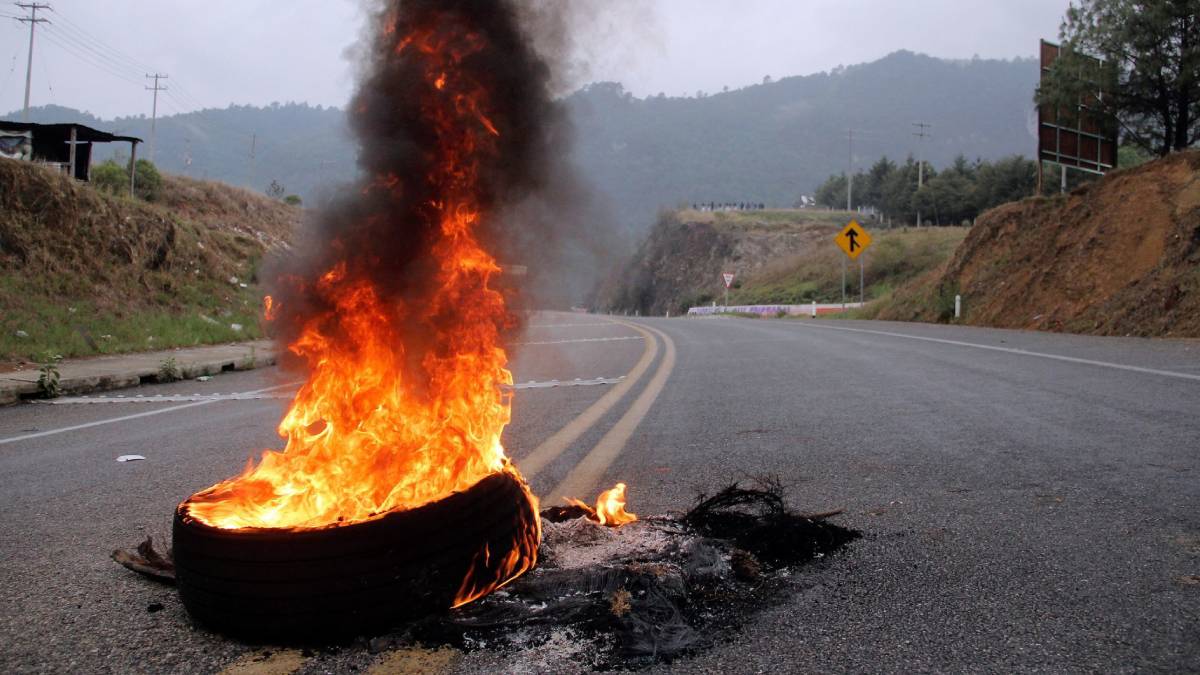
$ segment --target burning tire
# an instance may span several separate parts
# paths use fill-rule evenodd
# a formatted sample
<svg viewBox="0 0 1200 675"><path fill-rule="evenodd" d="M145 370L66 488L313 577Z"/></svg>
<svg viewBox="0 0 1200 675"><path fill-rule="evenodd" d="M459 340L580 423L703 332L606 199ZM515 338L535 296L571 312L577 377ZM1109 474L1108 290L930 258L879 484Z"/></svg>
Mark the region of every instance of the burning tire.
<svg viewBox="0 0 1200 675"><path fill-rule="evenodd" d="M536 558L538 516L520 479L507 471L486 477L467 490L416 509L391 513L374 520L349 525L307 530L259 529L224 530L206 525L186 515L186 502L177 509L173 529L177 584L184 605L193 618L211 628L242 637L291 641L352 635L357 632L381 629L402 620L446 610L462 595L465 584L531 543Z"/></svg>

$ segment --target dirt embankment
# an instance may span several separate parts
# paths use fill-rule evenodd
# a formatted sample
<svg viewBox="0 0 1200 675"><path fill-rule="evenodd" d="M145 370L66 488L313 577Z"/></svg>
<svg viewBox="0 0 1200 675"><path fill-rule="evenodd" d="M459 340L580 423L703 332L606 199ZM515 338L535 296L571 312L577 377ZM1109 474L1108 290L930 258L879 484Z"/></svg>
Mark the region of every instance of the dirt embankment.
<svg viewBox="0 0 1200 675"><path fill-rule="evenodd" d="M1117 172L1063 196L1029 199L999 207L983 215L945 267L901 289L879 307L878 319L945 321L952 319L954 294L962 294L965 324L1113 335L1200 337L1200 150L1176 154L1129 170Z"/></svg>
<svg viewBox="0 0 1200 675"><path fill-rule="evenodd" d="M837 213L793 211L706 212L680 211L662 215L629 262L598 289L594 304L600 310L639 312L644 315L660 315L670 310L673 314L685 311L690 306L721 300L724 289L721 273L732 272L738 275L736 285L762 271L774 261L803 254L832 239L844 218Z"/></svg>
<svg viewBox="0 0 1200 675"><path fill-rule="evenodd" d="M153 203L105 193L39 166L0 158L0 360L41 359L44 353L72 356L161 348L256 337L259 296L255 286L257 265L268 251L286 246L301 216L301 210L250 192L222 184L164 175L162 190Z"/></svg>

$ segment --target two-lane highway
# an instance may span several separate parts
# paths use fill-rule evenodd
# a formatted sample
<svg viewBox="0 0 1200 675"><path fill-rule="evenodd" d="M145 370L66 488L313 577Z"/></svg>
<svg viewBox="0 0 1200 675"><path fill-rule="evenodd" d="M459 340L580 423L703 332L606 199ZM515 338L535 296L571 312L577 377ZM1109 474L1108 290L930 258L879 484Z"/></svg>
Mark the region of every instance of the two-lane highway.
<svg viewBox="0 0 1200 675"><path fill-rule="evenodd" d="M810 509L847 508L843 522L867 534L823 571L800 574L809 591L769 613L731 645L694 659L691 666L738 671L1025 670L1196 670L1200 664L1200 521L1200 342L1099 338L939 326L860 322L707 319L686 321L644 321L672 336L680 354L670 385L607 478L641 476L641 505L651 511L678 507L692 486L713 487L738 476L768 473L782 477L796 503Z"/></svg>
<svg viewBox="0 0 1200 675"><path fill-rule="evenodd" d="M817 320L623 319L546 312L535 317L513 355L515 389L513 419L504 443L542 497L572 494L587 498L618 480L628 483L632 511L648 513L685 509L697 494L755 474L779 476L802 509L846 508L839 522L863 530L865 537L829 560L795 573L797 590L718 647L671 666L680 671L761 672L932 670L1196 670L1200 663L1200 342L1097 338L941 326ZM27 405L0 410L0 665L6 671L214 671L262 657L261 651L191 627L172 590L138 578L107 560L111 549L136 543L144 533L166 536L174 504L190 493L236 471L256 449L278 446L274 431L283 398L199 402ZM255 371L125 393L183 395L257 391L289 382L274 371ZM351 647L328 653L292 654L275 672L382 668L389 656ZM448 667L467 672L504 666L483 650L453 659ZM145 454L145 462L116 463L115 456Z"/></svg>

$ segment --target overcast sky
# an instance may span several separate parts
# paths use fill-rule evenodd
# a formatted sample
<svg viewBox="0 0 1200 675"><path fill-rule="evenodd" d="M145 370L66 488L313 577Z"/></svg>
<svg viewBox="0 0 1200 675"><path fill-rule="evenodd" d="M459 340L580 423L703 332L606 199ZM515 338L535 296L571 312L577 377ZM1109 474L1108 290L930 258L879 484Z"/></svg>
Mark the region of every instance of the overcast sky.
<svg viewBox="0 0 1200 675"><path fill-rule="evenodd" d="M169 92L160 98L160 115L206 107L293 101L343 107L353 89L354 71L348 53L360 36L366 13L356 0L38 0L52 4L54 10L40 12L53 23L39 25L33 68L32 105L53 103L87 110L104 118L150 112L151 94L143 88L145 73L166 72ZM579 29L579 58L590 62L590 71L579 81L616 80L637 95L713 92L760 82L765 74L777 78L825 71L835 67L874 60L900 48L949 58L1034 56L1039 38L1055 38L1067 0L629 0L599 0L605 9ZM25 13L5 0L0 11L0 111L19 110L23 102L28 26L7 18Z"/></svg>

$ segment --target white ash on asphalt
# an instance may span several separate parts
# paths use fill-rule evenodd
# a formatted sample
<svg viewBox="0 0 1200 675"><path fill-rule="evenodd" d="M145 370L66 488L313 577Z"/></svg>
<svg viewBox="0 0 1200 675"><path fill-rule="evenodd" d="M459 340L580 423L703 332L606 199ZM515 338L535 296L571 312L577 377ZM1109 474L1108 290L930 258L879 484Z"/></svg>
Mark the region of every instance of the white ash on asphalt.
<svg viewBox="0 0 1200 675"><path fill-rule="evenodd" d="M468 652L462 665L483 667L499 658L508 673L638 668L675 659L729 637L747 617L789 596L789 571L839 548L858 537L858 533L826 522L830 514L806 517L785 508L778 485L746 490L735 485L705 499L683 517L649 517L617 528L603 527L584 517L551 508L543 512L543 538L537 568L483 600L412 626L395 641L453 645Z"/></svg>
<svg viewBox="0 0 1200 675"><path fill-rule="evenodd" d="M636 521L618 528L601 526L586 518L576 518L560 523L543 520L543 538L539 552L543 567L550 566L559 569L576 569L596 565L612 564L641 557L660 555L673 543L673 537L660 529L656 522L672 522L664 517Z"/></svg>

